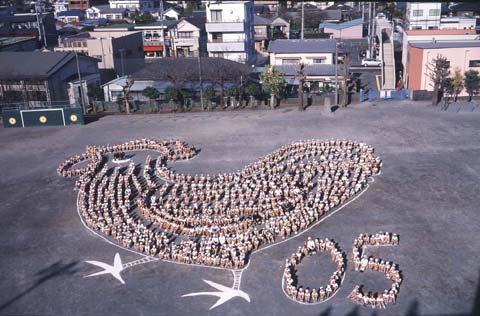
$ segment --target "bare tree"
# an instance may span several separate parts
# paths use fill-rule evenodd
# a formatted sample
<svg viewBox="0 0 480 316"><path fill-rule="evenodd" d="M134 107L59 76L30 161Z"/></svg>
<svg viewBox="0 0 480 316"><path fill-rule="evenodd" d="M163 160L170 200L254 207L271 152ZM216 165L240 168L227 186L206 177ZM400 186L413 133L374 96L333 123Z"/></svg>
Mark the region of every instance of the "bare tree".
<svg viewBox="0 0 480 316"><path fill-rule="evenodd" d="M450 63L446 58L441 55L437 55L431 62L426 65L427 71L427 76L431 79L433 88L433 92L432 105L437 105L441 99L445 90L450 73Z"/></svg>

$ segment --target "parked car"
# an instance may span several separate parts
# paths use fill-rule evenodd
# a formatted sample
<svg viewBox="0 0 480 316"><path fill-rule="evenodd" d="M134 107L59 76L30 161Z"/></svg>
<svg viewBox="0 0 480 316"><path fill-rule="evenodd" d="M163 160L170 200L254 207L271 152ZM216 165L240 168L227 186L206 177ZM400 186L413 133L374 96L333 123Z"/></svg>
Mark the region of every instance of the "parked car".
<svg viewBox="0 0 480 316"><path fill-rule="evenodd" d="M363 58L361 62L361 65L365 67L374 66L380 67L383 61L371 58Z"/></svg>

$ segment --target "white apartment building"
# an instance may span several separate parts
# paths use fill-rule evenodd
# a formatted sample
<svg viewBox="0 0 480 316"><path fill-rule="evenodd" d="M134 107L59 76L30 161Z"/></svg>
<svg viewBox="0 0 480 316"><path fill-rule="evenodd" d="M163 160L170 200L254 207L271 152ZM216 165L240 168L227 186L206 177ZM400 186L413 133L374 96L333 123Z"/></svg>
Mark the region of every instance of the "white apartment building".
<svg viewBox="0 0 480 316"><path fill-rule="evenodd" d="M427 29L434 30L440 28L441 14L441 7L442 3L438 2L407 2L406 18L407 22L407 30L414 30Z"/></svg>
<svg viewBox="0 0 480 316"><path fill-rule="evenodd" d="M131 9L132 10L137 9L141 10L146 9L154 9L152 8L158 7L159 1L151 0L109 0L110 8L114 9L123 8Z"/></svg>
<svg viewBox="0 0 480 316"><path fill-rule="evenodd" d="M440 25L440 29L475 29L476 25L476 20L478 20L474 17L468 16L451 16L447 17L441 17Z"/></svg>
<svg viewBox="0 0 480 316"><path fill-rule="evenodd" d="M253 1L209 1L206 5L206 10L207 22L205 26L207 34L207 49L209 57L219 57L242 63L249 63L253 62L255 58L254 41L253 16Z"/></svg>
<svg viewBox="0 0 480 316"><path fill-rule="evenodd" d="M56 19L59 12L63 12L68 10L68 0L56 0L52 5L54 9L54 15Z"/></svg>

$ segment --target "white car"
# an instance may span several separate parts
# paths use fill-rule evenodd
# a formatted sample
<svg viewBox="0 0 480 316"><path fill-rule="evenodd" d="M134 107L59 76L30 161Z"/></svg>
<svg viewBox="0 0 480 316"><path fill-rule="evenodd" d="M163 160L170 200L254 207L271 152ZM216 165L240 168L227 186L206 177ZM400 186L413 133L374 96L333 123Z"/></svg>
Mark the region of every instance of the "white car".
<svg viewBox="0 0 480 316"><path fill-rule="evenodd" d="M381 60L374 59L370 58L365 58L361 60L361 65L365 67L371 66L375 66L380 67L382 63Z"/></svg>

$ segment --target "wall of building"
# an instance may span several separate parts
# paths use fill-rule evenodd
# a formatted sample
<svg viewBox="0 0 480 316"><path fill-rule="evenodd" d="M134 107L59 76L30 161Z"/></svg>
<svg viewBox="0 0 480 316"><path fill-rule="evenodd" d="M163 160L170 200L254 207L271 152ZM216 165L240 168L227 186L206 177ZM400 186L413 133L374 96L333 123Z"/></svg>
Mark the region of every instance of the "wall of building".
<svg viewBox="0 0 480 316"><path fill-rule="evenodd" d="M270 53L270 65L282 65L282 59L291 59L300 58L299 63L302 62L305 64L313 64L313 58L321 59L325 59L324 64L333 64L334 58L332 53Z"/></svg>
<svg viewBox="0 0 480 316"><path fill-rule="evenodd" d="M363 38L363 26L364 25L360 24L358 25L346 28L339 30L325 27L324 29L324 33L331 33L334 39L335 38L350 39L354 39Z"/></svg>
<svg viewBox="0 0 480 316"><path fill-rule="evenodd" d="M69 100L68 89L68 82L78 80L78 75L76 59L74 57L58 71L49 78L48 83L48 89L50 93L51 101L62 101ZM86 76L92 74L98 74L98 67L96 62L86 58L79 57L79 64L80 72L82 76Z"/></svg>
<svg viewBox="0 0 480 316"><path fill-rule="evenodd" d="M244 62L250 62L255 58L254 41L253 16L253 1L223 1L216 3L212 2L208 4L206 9L207 21L206 29L208 33L207 38L208 41L207 48L211 57L219 55L213 52L223 52L223 58ZM242 42L245 44L239 45L230 44L220 45L217 43L212 43L212 32L217 32L222 33L222 42ZM221 19L212 18L212 11L221 9Z"/></svg>
<svg viewBox="0 0 480 316"><path fill-rule="evenodd" d="M86 10L90 7L89 2L89 0L69 0L68 9L71 10L81 10L85 11Z"/></svg>
<svg viewBox="0 0 480 316"><path fill-rule="evenodd" d="M200 37L200 30L195 26L185 21L182 21L173 29L171 31L172 47L175 54L178 48L187 48L193 53L195 57L198 56L199 51ZM183 37L179 37L179 32L191 32L192 37L187 38Z"/></svg>
<svg viewBox="0 0 480 316"><path fill-rule="evenodd" d="M455 48L433 49L424 49L422 59L425 62L422 62L421 89L426 90L433 91L433 87L430 78L426 75L428 72L427 65L435 58L440 55L446 58L450 61L450 68L453 75L454 69L460 69L462 75L466 70L472 69L480 71L480 67L469 67L469 60L480 60L480 47L468 47L466 48ZM468 95L464 89L459 96L464 96Z"/></svg>
<svg viewBox="0 0 480 316"><path fill-rule="evenodd" d="M464 32L456 30L443 30L440 32L432 32L429 34L414 34L420 32L425 33L429 31L409 31L409 33L414 33L410 35L405 32L403 33L402 46L402 60L403 70L407 69L407 57L408 43L418 41L431 41L435 40L440 41L473 40L478 36L475 31L471 30L467 30ZM441 33L439 34L433 34L435 33Z"/></svg>
<svg viewBox="0 0 480 316"><path fill-rule="evenodd" d="M407 53L405 54L407 58L408 62L405 69L407 70L405 77L407 81L407 89L418 90L422 89L421 87L422 67L419 66L423 64L423 50L418 48L409 47Z"/></svg>
<svg viewBox="0 0 480 316"><path fill-rule="evenodd" d="M408 29L418 29L416 28L424 29L428 29L432 28L434 29L438 29L440 24L441 2L407 2L407 9L406 14L408 25ZM414 16L415 10L422 10L422 15L418 16ZM438 14L430 15L431 10L437 10Z"/></svg>
<svg viewBox="0 0 480 316"><path fill-rule="evenodd" d="M111 0L109 1L111 9L112 8L119 8L140 9L151 9L157 7L159 2L158 1L146 0Z"/></svg>

